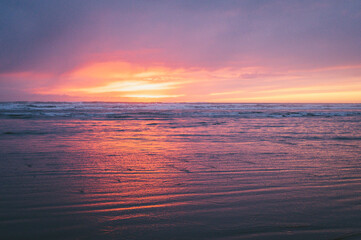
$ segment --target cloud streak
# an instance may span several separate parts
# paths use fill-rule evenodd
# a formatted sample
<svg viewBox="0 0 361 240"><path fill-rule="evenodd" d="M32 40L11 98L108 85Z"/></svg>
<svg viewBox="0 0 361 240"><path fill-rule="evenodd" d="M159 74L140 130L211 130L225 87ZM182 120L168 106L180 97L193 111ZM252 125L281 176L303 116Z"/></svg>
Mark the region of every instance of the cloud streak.
<svg viewBox="0 0 361 240"><path fill-rule="evenodd" d="M361 32L359 26L361 19L361 2L356 0L342 1L246 1L160 1L52 1L9 1L0 3L0 87L0 100L16 99L21 100L44 99L52 95L62 96L67 99L127 101L130 96L144 96L164 96L162 100L182 101L221 101L221 95L231 92L229 101L244 101L236 95L246 92L249 97L258 101L268 101L264 92L252 90L257 89L281 90L277 94L282 94L282 89L295 88L308 88L317 85L348 86L350 92L361 78ZM126 93L125 89L133 84L144 85L137 93ZM337 101L359 101L359 97L352 99L343 95ZM112 87L117 89L115 96L107 92ZM302 102L303 96L295 96L295 100ZM332 102L334 96L329 95ZM12 95L7 94L11 89Z"/></svg>

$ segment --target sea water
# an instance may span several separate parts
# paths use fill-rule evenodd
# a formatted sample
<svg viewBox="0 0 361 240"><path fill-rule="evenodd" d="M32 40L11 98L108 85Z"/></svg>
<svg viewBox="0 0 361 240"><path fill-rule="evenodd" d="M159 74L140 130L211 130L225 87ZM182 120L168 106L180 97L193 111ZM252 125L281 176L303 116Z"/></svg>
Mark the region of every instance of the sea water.
<svg viewBox="0 0 361 240"><path fill-rule="evenodd" d="M8 102L0 104L0 239L303 239L361 239L361 104L222 104L200 103L169 103Z"/></svg>

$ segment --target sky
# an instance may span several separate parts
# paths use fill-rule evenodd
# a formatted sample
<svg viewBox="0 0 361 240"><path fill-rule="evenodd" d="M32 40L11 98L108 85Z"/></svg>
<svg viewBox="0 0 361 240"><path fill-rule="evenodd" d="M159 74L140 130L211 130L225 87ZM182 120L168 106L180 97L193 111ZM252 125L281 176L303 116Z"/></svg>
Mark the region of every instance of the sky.
<svg viewBox="0 0 361 240"><path fill-rule="evenodd" d="M239 102L324 103L361 103L361 1L357 0L267 0L221 0L138 1L86 0L41 0L0 0L0 101L109 101L132 102Z"/></svg>

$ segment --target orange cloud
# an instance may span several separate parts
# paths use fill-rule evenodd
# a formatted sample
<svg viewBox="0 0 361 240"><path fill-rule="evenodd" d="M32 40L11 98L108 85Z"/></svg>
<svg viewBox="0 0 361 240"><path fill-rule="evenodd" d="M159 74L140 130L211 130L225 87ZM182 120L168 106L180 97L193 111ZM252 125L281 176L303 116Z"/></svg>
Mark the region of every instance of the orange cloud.
<svg viewBox="0 0 361 240"><path fill-rule="evenodd" d="M183 96L185 94L173 93L188 81L182 77L183 69L173 69L162 66L147 66L121 61L106 61L104 62L92 62L64 74L60 77L62 81L57 85L50 88L43 88L37 89L37 94L66 94L72 96L79 96L87 99L92 97L97 98L102 98L106 97L114 100L119 99L130 99L133 101L138 98L142 100L147 99L174 98Z"/></svg>
<svg viewBox="0 0 361 240"><path fill-rule="evenodd" d="M190 102L194 101L209 102L361 102L359 95L361 91L360 79L361 73L357 67L348 67L342 66L320 71L312 71L286 72L275 69L256 66L239 68L231 67L215 69L197 68L178 68L167 66L163 64L155 64L135 63L116 60L114 61L92 61L61 75L57 84L37 89L33 91L38 94L46 94L65 95L86 100L123 101L173 101Z"/></svg>
<svg viewBox="0 0 361 240"><path fill-rule="evenodd" d="M330 92L324 93L326 92L308 93L301 93L283 94L268 96L248 97L234 98L227 98L219 99L215 102L242 102L251 103L255 102L270 103L341 103L361 103L361 89L356 91L340 91Z"/></svg>

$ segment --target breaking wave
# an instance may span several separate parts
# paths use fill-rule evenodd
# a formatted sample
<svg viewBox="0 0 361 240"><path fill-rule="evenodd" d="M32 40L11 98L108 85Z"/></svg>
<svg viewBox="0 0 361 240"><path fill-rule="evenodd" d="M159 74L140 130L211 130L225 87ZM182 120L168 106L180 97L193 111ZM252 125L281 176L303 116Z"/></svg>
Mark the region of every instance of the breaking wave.
<svg viewBox="0 0 361 240"><path fill-rule="evenodd" d="M115 103L93 102L4 102L0 104L0 118L21 119L63 118L80 119L114 119L118 120L125 119L159 119L203 117L224 118L305 118L316 117L321 118L361 116L361 104L228 104L206 103Z"/></svg>

